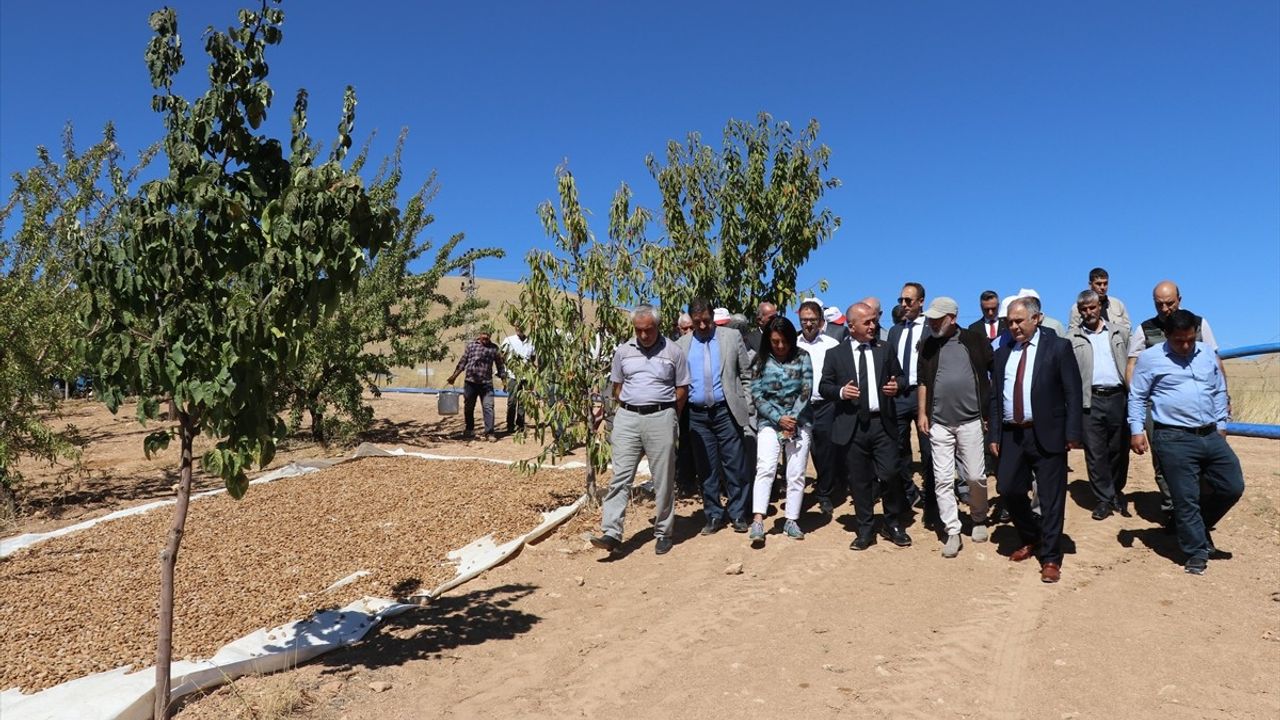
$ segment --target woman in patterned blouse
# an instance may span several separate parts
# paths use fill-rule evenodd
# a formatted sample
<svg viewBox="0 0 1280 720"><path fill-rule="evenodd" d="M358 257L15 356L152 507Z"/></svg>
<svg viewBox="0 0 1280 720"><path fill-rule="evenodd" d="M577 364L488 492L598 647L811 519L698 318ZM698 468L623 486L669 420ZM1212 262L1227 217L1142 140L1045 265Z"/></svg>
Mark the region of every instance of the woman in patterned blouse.
<svg viewBox="0 0 1280 720"><path fill-rule="evenodd" d="M762 547L765 541L764 520L780 454L786 456L786 493L784 534L795 539L803 539L804 534L796 524L800 511L814 413L809 406L814 381L809 355L797 349L797 331L789 319L779 315L768 323L754 362L755 378L750 386L758 417L758 441L756 476L753 495L754 520L748 532L752 547Z"/></svg>

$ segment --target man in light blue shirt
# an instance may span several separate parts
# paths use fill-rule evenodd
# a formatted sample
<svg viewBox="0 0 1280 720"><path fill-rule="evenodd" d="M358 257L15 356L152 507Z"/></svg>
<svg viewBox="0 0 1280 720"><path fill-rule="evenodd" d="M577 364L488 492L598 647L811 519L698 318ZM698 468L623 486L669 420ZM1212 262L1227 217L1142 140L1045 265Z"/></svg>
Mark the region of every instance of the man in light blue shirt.
<svg viewBox="0 0 1280 720"><path fill-rule="evenodd" d="M1187 310L1176 310L1166 321L1167 341L1140 354L1134 367L1128 409L1132 451L1142 455L1152 447L1158 456L1173 502L1178 542L1186 557L1185 572L1198 575L1205 572L1208 559L1231 557L1214 546L1210 531L1241 498L1245 486L1239 460L1224 438L1228 412L1226 384L1214 351L1196 339L1198 318ZM1143 428L1147 402L1151 403L1154 436L1149 444ZM1207 490L1201 494L1201 478Z"/></svg>
<svg viewBox="0 0 1280 720"><path fill-rule="evenodd" d="M736 532L746 532L748 528L749 469L744 451L743 434L749 420L750 406L746 389L750 370L746 348L739 331L714 324L712 307L706 299L696 297L689 306L688 312L693 324L693 332L680 337L675 343L685 352L691 381L687 409L689 433L698 474L702 479L702 493L706 523L701 534L711 535L730 523Z"/></svg>

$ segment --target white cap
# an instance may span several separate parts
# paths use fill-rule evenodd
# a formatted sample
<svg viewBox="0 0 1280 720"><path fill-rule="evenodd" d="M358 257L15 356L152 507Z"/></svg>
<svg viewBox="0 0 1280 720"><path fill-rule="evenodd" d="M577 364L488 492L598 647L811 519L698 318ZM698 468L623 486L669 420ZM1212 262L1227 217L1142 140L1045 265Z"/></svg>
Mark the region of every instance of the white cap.
<svg viewBox="0 0 1280 720"><path fill-rule="evenodd" d="M824 318L827 322L844 325L846 321L845 317L838 308L832 306L826 308L824 312Z"/></svg>
<svg viewBox="0 0 1280 720"><path fill-rule="evenodd" d="M1018 298L1029 297L1033 297L1039 300L1040 296L1036 290L1027 288L1021 288L1016 296Z"/></svg>
<svg viewBox="0 0 1280 720"><path fill-rule="evenodd" d="M1002 318L1007 318L1009 306L1011 302L1023 296L1019 295L1015 295L1013 296L1007 296L1003 298L1000 304L998 316Z"/></svg>
<svg viewBox="0 0 1280 720"><path fill-rule="evenodd" d="M713 311L713 321L715 325L721 326L727 324L730 320L730 312L725 308L715 308Z"/></svg>

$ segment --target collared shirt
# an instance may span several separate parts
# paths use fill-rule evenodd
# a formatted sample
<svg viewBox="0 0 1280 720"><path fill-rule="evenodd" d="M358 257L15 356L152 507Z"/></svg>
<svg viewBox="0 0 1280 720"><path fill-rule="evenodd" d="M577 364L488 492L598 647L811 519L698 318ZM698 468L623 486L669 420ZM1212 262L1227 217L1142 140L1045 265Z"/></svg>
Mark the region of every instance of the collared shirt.
<svg viewBox="0 0 1280 720"><path fill-rule="evenodd" d="M1204 342L1196 342L1191 357L1174 354L1167 342L1142 352L1136 363L1128 403L1128 419L1132 435L1144 433L1144 420L1149 399L1153 421L1179 427L1196 428L1215 423L1219 430L1225 429L1227 416L1227 388L1214 352Z"/></svg>
<svg viewBox="0 0 1280 720"><path fill-rule="evenodd" d="M1033 421L1032 401L1032 382L1038 346L1042 337L1039 328L1026 343L1015 343L1005 364L1003 391L1003 419L1007 422L1014 422L1014 406L1013 402L1018 366L1024 353L1026 354L1026 365L1024 371L1022 392L1023 422Z"/></svg>
<svg viewBox="0 0 1280 720"><path fill-rule="evenodd" d="M818 384L817 379L821 378L821 374L824 366L826 354L830 348L838 346L838 341L819 331L812 342L806 340L801 333L797 338L797 348L809 354L812 367L812 374L815 380L813 384L812 401L821 401L822 398L818 391Z"/></svg>
<svg viewBox="0 0 1280 720"><path fill-rule="evenodd" d="M505 375L506 371L505 365L498 347L491 342L483 343L478 340L473 340L466 347L455 368L455 372L465 371L465 381L480 384L492 384L494 367L496 366L499 374Z"/></svg>
<svg viewBox="0 0 1280 720"><path fill-rule="evenodd" d="M1128 358L1135 358L1149 348L1145 334L1142 330L1141 324L1137 324L1132 331L1128 351ZM1200 324L1200 341L1214 354L1218 353L1219 348L1207 319L1201 317Z"/></svg>
<svg viewBox="0 0 1280 720"><path fill-rule="evenodd" d="M1086 326L1081 325L1081 330L1089 341L1092 349L1093 365L1091 385L1101 387L1114 387L1123 385L1123 381L1118 372L1111 344L1111 331L1106 321L1100 321L1098 331L1089 331Z"/></svg>
<svg viewBox="0 0 1280 720"><path fill-rule="evenodd" d="M870 343L863 343L851 342L852 354L855 371L855 383L861 386L861 379L858 374L860 370L860 364L859 360L862 350L865 348L869 378L866 384L870 391L868 399L868 412L874 413L880 411L880 395L875 360Z"/></svg>
<svg viewBox="0 0 1280 720"><path fill-rule="evenodd" d="M675 388L691 384L685 352L676 344L661 337L649 349L641 348L634 337L616 348L613 358L610 381L621 385L619 399L623 402L634 405L645 405L675 401Z"/></svg>
<svg viewBox="0 0 1280 720"><path fill-rule="evenodd" d="M534 349L532 342L527 337L522 340L518 335L514 334L505 338L500 345L500 349L508 360L517 360L525 362L529 361L533 357ZM516 377L509 366L507 376L511 378Z"/></svg>
<svg viewBox="0 0 1280 720"><path fill-rule="evenodd" d="M904 321L901 326L902 330L898 340L896 350L899 361L903 366L903 371L907 378L908 385L914 386L918 384L917 373L919 347L925 331L925 319L922 313L914 321L908 322ZM903 362L906 346L907 335L910 330L912 345L909 367ZM908 325L914 325L914 330L909 329Z"/></svg>
<svg viewBox="0 0 1280 720"><path fill-rule="evenodd" d="M987 320L984 315L983 322L983 332L986 338L993 341L997 340L1000 333L999 326L999 319L997 318Z"/></svg>
<svg viewBox="0 0 1280 720"><path fill-rule="evenodd" d="M688 356L688 367L691 379L689 395L689 402L695 405L708 406L726 401L722 383L722 374L719 339L713 326L711 334L706 340L701 339L696 332L692 334ZM710 394L705 386L704 373L705 354L710 356L711 382Z"/></svg>

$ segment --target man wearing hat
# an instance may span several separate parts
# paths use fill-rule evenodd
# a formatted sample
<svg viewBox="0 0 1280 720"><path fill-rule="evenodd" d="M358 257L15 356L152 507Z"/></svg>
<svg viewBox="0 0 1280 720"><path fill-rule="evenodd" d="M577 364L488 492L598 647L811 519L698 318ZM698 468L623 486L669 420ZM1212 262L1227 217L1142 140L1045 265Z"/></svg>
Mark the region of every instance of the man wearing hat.
<svg viewBox="0 0 1280 720"><path fill-rule="evenodd" d="M826 308L823 313L823 317L825 321L824 334L839 342L848 336L848 332L846 319L843 313L834 306Z"/></svg>
<svg viewBox="0 0 1280 720"><path fill-rule="evenodd" d="M932 334L921 343L918 368L919 378L917 424L929 439L934 472L937 513L948 535L942 551L943 558L954 558L961 549L961 530L955 486L958 468L960 480L968 485L973 542L986 542L987 480L985 471L984 428L992 354L989 338L957 326L958 304L950 297L940 297L933 300L924 314Z"/></svg>
<svg viewBox="0 0 1280 720"><path fill-rule="evenodd" d="M687 408L689 428L698 474L702 479L702 494L706 523L701 534L711 535L731 523L737 532L746 532L749 527L748 515L749 483L743 441L743 429L748 426L750 406L749 400L750 364L740 333L727 325L729 318L727 311L723 312L724 324L720 324L715 317L723 308L713 312L707 300L698 297L689 304L688 312L693 322L693 332L675 341L687 358L690 384ZM728 503L721 501L721 484Z"/></svg>

